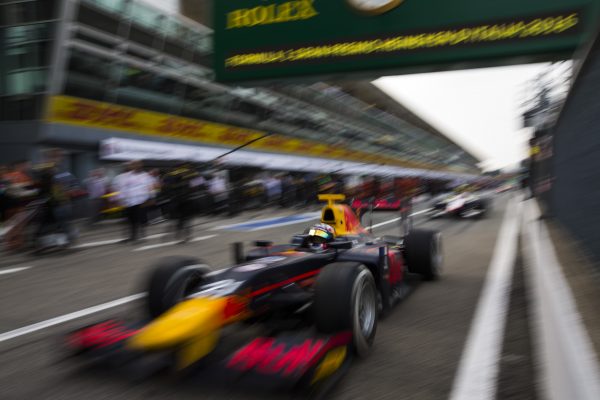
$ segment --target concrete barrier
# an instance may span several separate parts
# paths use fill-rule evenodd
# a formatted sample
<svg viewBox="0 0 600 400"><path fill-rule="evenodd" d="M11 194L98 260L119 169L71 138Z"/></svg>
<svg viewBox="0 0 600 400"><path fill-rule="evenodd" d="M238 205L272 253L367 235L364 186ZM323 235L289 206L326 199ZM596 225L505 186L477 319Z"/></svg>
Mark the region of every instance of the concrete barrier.
<svg viewBox="0 0 600 400"><path fill-rule="evenodd" d="M529 279L532 290L532 302L535 319L534 324L535 351L540 373L540 386L543 398L551 400L600 400L600 369L594 349L577 308L571 289L565 278L545 223L539 219L540 211L535 200L528 200L525 205L523 223L523 247L525 259L528 265Z"/></svg>

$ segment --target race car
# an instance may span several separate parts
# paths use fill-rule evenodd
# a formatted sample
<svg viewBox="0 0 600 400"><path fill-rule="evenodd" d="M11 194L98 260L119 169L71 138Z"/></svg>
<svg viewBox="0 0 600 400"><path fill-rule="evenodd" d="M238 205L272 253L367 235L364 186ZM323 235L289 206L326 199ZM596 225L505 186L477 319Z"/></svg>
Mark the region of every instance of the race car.
<svg viewBox="0 0 600 400"><path fill-rule="evenodd" d="M431 208L427 215L431 218L437 218L447 216L451 216L463 218L479 218L484 216L489 211L491 202L489 198L473 192L463 191L464 192L446 194L438 197L434 200Z"/></svg>
<svg viewBox="0 0 600 400"><path fill-rule="evenodd" d="M255 242L256 247L245 253L241 243L234 243L235 266L215 271L199 260L189 257L169 257L157 263L147 280L146 318L132 323L115 320L105 321L68 333L66 342L72 354L94 360L107 360L109 366L144 365L143 359L161 360L160 365L184 371L197 366L207 381L241 384L247 382L275 388L321 391L342 374L354 356L363 357L368 355L374 343L379 318L410 292L416 279L434 280L439 276L442 264L441 235L437 231L414 230L404 237L375 237L365 230L349 205L337 203L344 200L344 195L320 195L319 199L327 202L321 213L321 223L307 232L294 236L289 244L276 245L266 241Z"/></svg>

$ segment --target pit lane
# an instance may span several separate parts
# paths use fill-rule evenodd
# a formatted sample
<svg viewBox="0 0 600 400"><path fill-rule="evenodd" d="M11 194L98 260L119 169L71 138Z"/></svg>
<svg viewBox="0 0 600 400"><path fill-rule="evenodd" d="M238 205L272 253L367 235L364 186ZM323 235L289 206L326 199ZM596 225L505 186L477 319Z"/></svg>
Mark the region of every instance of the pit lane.
<svg viewBox="0 0 600 400"><path fill-rule="evenodd" d="M507 197L497 198L490 216L482 220L427 220L424 215L416 215L416 226L441 230L444 236L445 262L444 278L438 282L423 284L385 320L380 322L374 353L368 359L355 363L346 377L328 398L337 399L440 399L448 397L495 244ZM3 294L0 333L9 331L138 293L143 290L142 279L154 260L165 255L186 254L200 257L216 267L229 265L231 259L230 242L263 239L281 241L302 230L309 222L275 227L257 232L224 231L214 228L287 212L279 210L264 210L255 214L223 219L211 218L196 226L196 237L215 235L207 239L184 245L168 245L135 252L142 245L109 244L41 257L20 259L16 257L2 260L2 264L19 262L32 268L0 277L0 290ZM58 345L61 333L99 319L117 316L129 316L139 311L139 300L44 329L0 343L3 367L0 373L2 399L73 399L77 398L96 399L200 398L207 399L264 399L264 395L250 395L232 388L209 390L191 381L181 383L167 377L135 385L125 379L101 373L83 372L72 363L57 363L61 355ZM92 232L84 237L84 241L111 241L121 234L118 227L110 225ZM374 229L376 235L393 234L399 230L394 222ZM374 214L373 224L377 225L397 216L389 213ZM172 240L168 235L149 240L147 244L167 243ZM158 224L148 234L159 235L166 227Z"/></svg>

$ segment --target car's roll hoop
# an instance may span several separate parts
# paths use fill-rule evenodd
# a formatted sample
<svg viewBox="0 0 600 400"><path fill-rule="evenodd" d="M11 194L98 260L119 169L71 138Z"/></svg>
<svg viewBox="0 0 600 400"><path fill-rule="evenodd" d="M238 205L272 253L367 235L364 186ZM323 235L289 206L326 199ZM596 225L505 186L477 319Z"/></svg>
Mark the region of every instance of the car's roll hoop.
<svg viewBox="0 0 600 400"><path fill-rule="evenodd" d="M332 206L336 204L336 201L343 201L347 198L344 194L319 194L318 197L319 201L327 201L327 205L331 207Z"/></svg>

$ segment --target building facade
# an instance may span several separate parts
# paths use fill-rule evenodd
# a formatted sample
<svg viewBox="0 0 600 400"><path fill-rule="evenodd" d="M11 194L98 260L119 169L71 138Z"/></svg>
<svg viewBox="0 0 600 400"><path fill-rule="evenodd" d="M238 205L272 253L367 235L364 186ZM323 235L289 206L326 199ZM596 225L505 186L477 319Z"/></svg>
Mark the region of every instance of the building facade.
<svg viewBox="0 0 600 400"><path fill-rule="evenodd" d="M120 140L138 141L140 150L147 142L172 146L192 146L195 154L207 159L248 144L246 159L256 161L266 168L281 169L286 163L273 164L272 160L293 157L307 164L331 165L330 169L356 168L361 165L379 166L384 171L424 171L428 173L474 174L478 172L475 158L413 115L407 118L389 107L387 111L343 86L326 83L301 85L284 84L268 88L252 88L221 85L213 81L211 67L212 29L184 16L166 13L139 0L3 0L0 4L2 18L0 26L1 57L0 108L1 117L0 160L8 162L24 159L38 160L44 148L60 146L68 151L72 171L81 176L103 160L102 145ZM378 89L367 83L370 87L355 92L372 95Z"/></svg>

